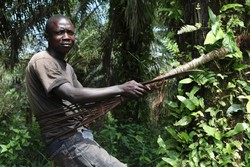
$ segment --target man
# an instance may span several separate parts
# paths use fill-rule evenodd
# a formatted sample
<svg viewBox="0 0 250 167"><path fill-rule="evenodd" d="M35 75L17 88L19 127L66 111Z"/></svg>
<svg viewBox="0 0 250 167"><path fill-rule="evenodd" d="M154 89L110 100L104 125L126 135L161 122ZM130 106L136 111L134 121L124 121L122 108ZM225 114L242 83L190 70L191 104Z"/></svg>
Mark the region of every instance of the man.
<svg viewBox="0 0 250 167"><path fill-rule="evenodd" d="M109 154L94 141L91 131L82 126L78 128L82 118L81 116L70 118L66 120L57 122L53 124L48 123L52 121L70 115L76 111L70 111L65 109L73 104L82 104L92 102L97 102L111 97L120 96L128 98L137 98L146 94L149 89L141 84L134 81L130 81L120 85L101 88L91 88L83 87L79 82L72 67L68 63L63 60L72 47L75 39L74 34L74 27L72 23L67 17L59 15L50 17L46 24L45 36L48 42L48 48L44 51L39 52L32 57L26 69L26 82L29 100L31 108L35 115L41 129L42 138L46 146L46 150L49 157L55 161L58 165L66 167L94 167L122 167L127 166ZM66 131L70 131L70 133L63 134Z"/></svg>

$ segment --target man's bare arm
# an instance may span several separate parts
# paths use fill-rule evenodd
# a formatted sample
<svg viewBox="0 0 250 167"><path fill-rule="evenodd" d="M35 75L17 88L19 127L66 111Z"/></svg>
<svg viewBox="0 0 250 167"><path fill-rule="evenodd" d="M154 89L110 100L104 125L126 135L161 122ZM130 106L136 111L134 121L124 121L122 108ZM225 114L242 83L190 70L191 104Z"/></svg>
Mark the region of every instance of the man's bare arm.
<svg viewBox="0 0 250 167"><path fill-rule="evenodd" d="M100 88L89 88L85 87L81 88L77 88L73 87L70 83L66 83L61 85L53 90L53 93L60 97L69 101L73 103L84 103L100 101L114 96L119 95L129 98L138 98L146 94L149 90L149 88L137 82L133 81L130 81L123 84L108 87Z"/></svg>

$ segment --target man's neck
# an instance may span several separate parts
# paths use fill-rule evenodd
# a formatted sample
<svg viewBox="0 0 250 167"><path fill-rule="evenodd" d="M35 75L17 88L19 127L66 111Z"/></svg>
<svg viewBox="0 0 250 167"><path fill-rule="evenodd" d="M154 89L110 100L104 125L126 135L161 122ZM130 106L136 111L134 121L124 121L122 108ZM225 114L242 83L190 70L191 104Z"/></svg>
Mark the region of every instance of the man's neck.
<svg viewBox="0 0 250 167"><path fill-rule="evenodd" d="M53 48L52 50L49 46L46 50L51 56L57 59L65 61L64 60L64 59L66 55L61 54L63 53L56 52Z"/></svg>

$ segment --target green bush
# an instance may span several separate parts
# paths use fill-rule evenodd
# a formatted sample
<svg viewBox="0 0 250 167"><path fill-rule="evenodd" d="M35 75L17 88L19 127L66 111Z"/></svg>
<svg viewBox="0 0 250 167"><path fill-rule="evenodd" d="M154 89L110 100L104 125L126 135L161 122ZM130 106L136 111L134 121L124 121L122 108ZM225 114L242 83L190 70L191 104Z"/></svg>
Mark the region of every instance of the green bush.
<svg viewBox="0 0 250 167"><path fill-rule="evenodd" d="M116 157L123 162L128 164L128 166L133 167L151 167L156 165L157 155L156 153L157 143L156 141L159 133L160 133L159 127L154 127L153 125L139 124L132 123L128 124L119 125L119 123L113 118L111 114L108 114L108 120L105 124L103 128L94 135L98 143L108 151L112 155Z"/></svg>
<svg viewBox="0 0 250 167"><path fill-rule="evenodd" d="M49 161L45 158L44 154L44 147L40 140L40 133L37 125L28 111L28 106L26 94L18 89L14 88L7 91L1 99L0 104L1 109L0 112L0 120L1 124L0 131L0 157L1 167L18 167L37 166L35 167L43 166L43 167L49 164Z"/></svg>

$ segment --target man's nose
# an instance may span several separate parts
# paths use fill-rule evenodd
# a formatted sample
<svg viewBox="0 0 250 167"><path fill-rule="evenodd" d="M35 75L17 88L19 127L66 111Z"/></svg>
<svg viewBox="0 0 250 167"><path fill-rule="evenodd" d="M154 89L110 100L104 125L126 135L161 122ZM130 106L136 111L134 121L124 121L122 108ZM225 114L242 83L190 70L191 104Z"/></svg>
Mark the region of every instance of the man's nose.
<svg viewBox="0 0 250 167"><path fill-rule="evenodd" d="M63 39L69 39L69 35L67 31L65 31L63 35Z"/></svg>

